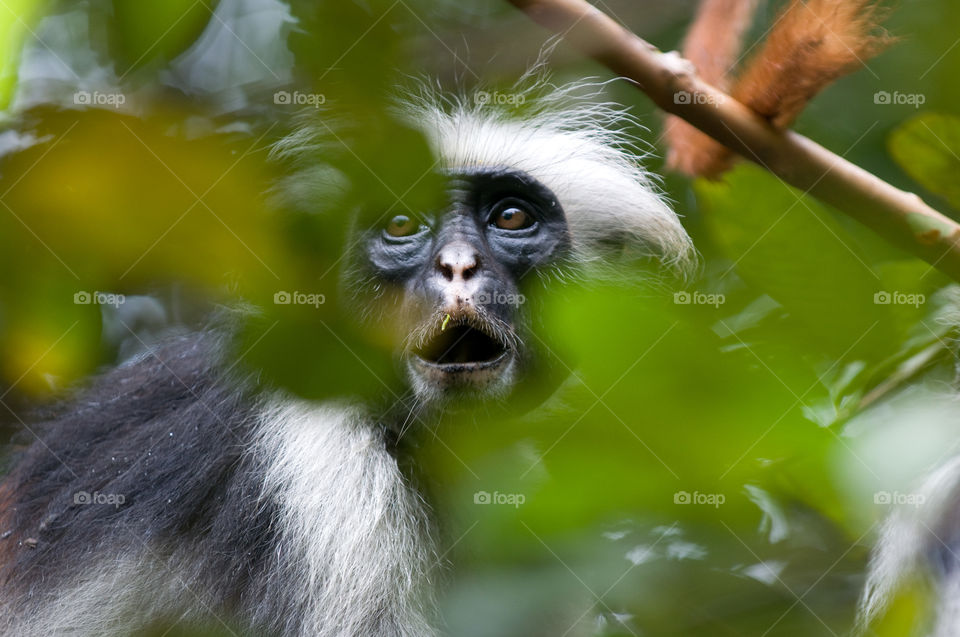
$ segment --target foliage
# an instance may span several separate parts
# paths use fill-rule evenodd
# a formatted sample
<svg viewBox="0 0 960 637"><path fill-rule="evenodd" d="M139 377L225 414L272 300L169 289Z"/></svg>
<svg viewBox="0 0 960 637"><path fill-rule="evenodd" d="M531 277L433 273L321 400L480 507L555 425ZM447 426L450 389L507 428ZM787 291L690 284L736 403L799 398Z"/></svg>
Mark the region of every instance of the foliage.
<svg viewBox="0 0 960 637"><path fill-rule="evenodd" d="M438 428L414 436L445 526L451 577L441 603L453 635L820 635L849 631L871 540L888 508L878 494L908 493L922 471L955 447L950 400L954 295L941 275L756 167L742 165L719 182L665 182L704 257L701 277L684 287L627 265L620 280L571 280L545 294L537 345L568 378L543 406L512 415L496 410L452 414ZM263 2L264 13L213 17L203 3L91 1L52 4L41 21L32 2L11 3L0 32L14 33L0 62L12 89L0 88L0 102L13 98L0 148L0 363L6 421L16 425L18 403L45 397L116 359L118 344L103 325L112 314L109 295L152 295L170 302L170 323L181 326L223 306L258 308L242 322L236 346L241 368L312 398L358 394L400 400L390 336L368 328L347 310L350 291L338 288L348 212L363 204L366 215L433 206L444 194L425 140L392 114L392 87L428 67L448 81L508 92L520 53L537 53L542 34L497 3ZM955 111L956 50L934 64L953 39L950 0L936 0L900 18L893 30L928 29L881 58L871 70L828 91L798 124L802 131L890 180L959 206L960 119L933 111ZM87 70L65 80L9 71L22 56L14 43L34 30L40 39L81 16L92 38L85 44L28 38L28 54L46 51ZM297 127L303 107L276 99L280 92L314 97L327 140L296 166L269 158L269 146ZM639 3L621 17L666 49L689 17L684 3ZM329 169L332 187L305 208L269 196L270 188L294 169ZM927 602L911 590L896 604L876 634L898 635ZM642 148L656 138L658 122L629 86L607 86L610 98L630 105L654 131L636 130ZM554 62L558 81L599 73L561 47ZM894 89L926 95L924 110L876 103L870 93ZM204 38L227 16L250 40ZM275 303L275 294L296 292L323 296L315 305ZM455 33L469 26L478 51L466 53ZM116 96L99 104L76 99L79 94ZM277 25L280 40L256 29L257 25ZM121 341L146 339L133 329ZM229 77L216 91L206 82Z"/></svg>

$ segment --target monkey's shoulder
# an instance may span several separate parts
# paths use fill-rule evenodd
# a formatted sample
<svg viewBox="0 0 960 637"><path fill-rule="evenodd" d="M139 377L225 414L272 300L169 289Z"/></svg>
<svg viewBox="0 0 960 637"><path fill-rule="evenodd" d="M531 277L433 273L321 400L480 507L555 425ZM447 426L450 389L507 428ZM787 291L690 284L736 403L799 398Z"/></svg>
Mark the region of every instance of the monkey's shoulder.
<svg viewBox="0 0 960 637"><path fill-rule="evenodd" d="M39 413L37 419L25 422L31 442L13 456L11 467L0 486L0 569L32 567L39 575L74 556L106 549L121 554L127 547L145 543L186 542L193 536L216 529L225 542L239 541L238 532L249 536L269 526L269 507L255 505L259 487L255 469L239 470L248 460L244 452L256 419L255 401L220 370L218 335L197 333L176 338L102 375L64 401Z"/></svg>

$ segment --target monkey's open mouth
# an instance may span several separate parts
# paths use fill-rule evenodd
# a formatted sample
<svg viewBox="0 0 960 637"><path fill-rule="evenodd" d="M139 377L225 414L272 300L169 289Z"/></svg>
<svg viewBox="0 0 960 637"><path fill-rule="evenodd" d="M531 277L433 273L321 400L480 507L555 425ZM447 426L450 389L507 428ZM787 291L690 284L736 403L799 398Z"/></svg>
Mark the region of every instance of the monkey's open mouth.
<svg viewBox="0 0 960 637"><path fill-rule="evenodd" d="M496 363L506 355L507 349L503 344L482 330L466 324L458 324L439 331L428 340L425 345L415 351L418 357L429 364L441 366L458 366L476 368Z"/></svg>

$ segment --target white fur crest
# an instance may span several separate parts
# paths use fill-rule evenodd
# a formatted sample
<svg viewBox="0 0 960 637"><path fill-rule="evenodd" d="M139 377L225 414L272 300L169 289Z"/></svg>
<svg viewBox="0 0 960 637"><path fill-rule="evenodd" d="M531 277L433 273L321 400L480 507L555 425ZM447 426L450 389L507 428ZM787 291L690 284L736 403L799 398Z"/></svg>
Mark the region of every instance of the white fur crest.
<svg viewBox="0 0 960 637"><path fill-rule="evenodd" d="M611 246L626 246L632 254L653 258L678 277L690 274L698 260L689 236L657 186L655 176L641 166L636 153L628 148L634 140L622 129L635 120L622 108L598 101L596 84L584 83L558 88L541 79L530 81L529 74L520 80L513 95L526 106L521 111L473 97L449 97L423 84L399 98L397 109L401 117L423 132L445 170L488 168L516 169L530 175L554 192L565 212L578 262L601 265ZM316 206L311 197L322 196L341 184L335 170L315 163L323 160L323 151L345 142L332 132L333 123L309 123L274 146L274 157L293 161L301 173L278 188L281 199L311 209Z"/></svg>
<svg viewBox="0 0 960 637"><path fill-rule="evenodd" d="M679 275L686 274L696 261L692 244L684 228L656 186L653 175L645 170L627 147L632 140L621 129L634 120L623 109L575 95L590 84L575 84L562 88L550 87L542 80L525 89L516 88L515 99L531 106L520 115L483 99L445 99L425 89L407 97L401 107L415 126L420 126L447 169L454 171L481 167L514 168L527 173L549 188L557 197L566 214L575 251L581 260L592 261L601 256L600 248L604 242L617 241L661 261Z"/></svg>

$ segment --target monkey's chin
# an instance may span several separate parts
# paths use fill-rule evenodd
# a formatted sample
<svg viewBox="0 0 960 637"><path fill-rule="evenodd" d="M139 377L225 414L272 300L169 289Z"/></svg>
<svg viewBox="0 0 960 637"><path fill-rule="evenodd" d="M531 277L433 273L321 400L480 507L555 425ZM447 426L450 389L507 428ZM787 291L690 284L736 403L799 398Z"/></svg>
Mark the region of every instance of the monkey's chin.
<svg viewBox="0 0 960 637"><path fill-rule="evenodd" d="M479 361L439 363L427 360L415 354L409 356L407 364L414 391L421 399L434 400L466 398L498 398L506 396L514 383L516 372L516 358L512 351L506 350L494 359Z"/></svg>

